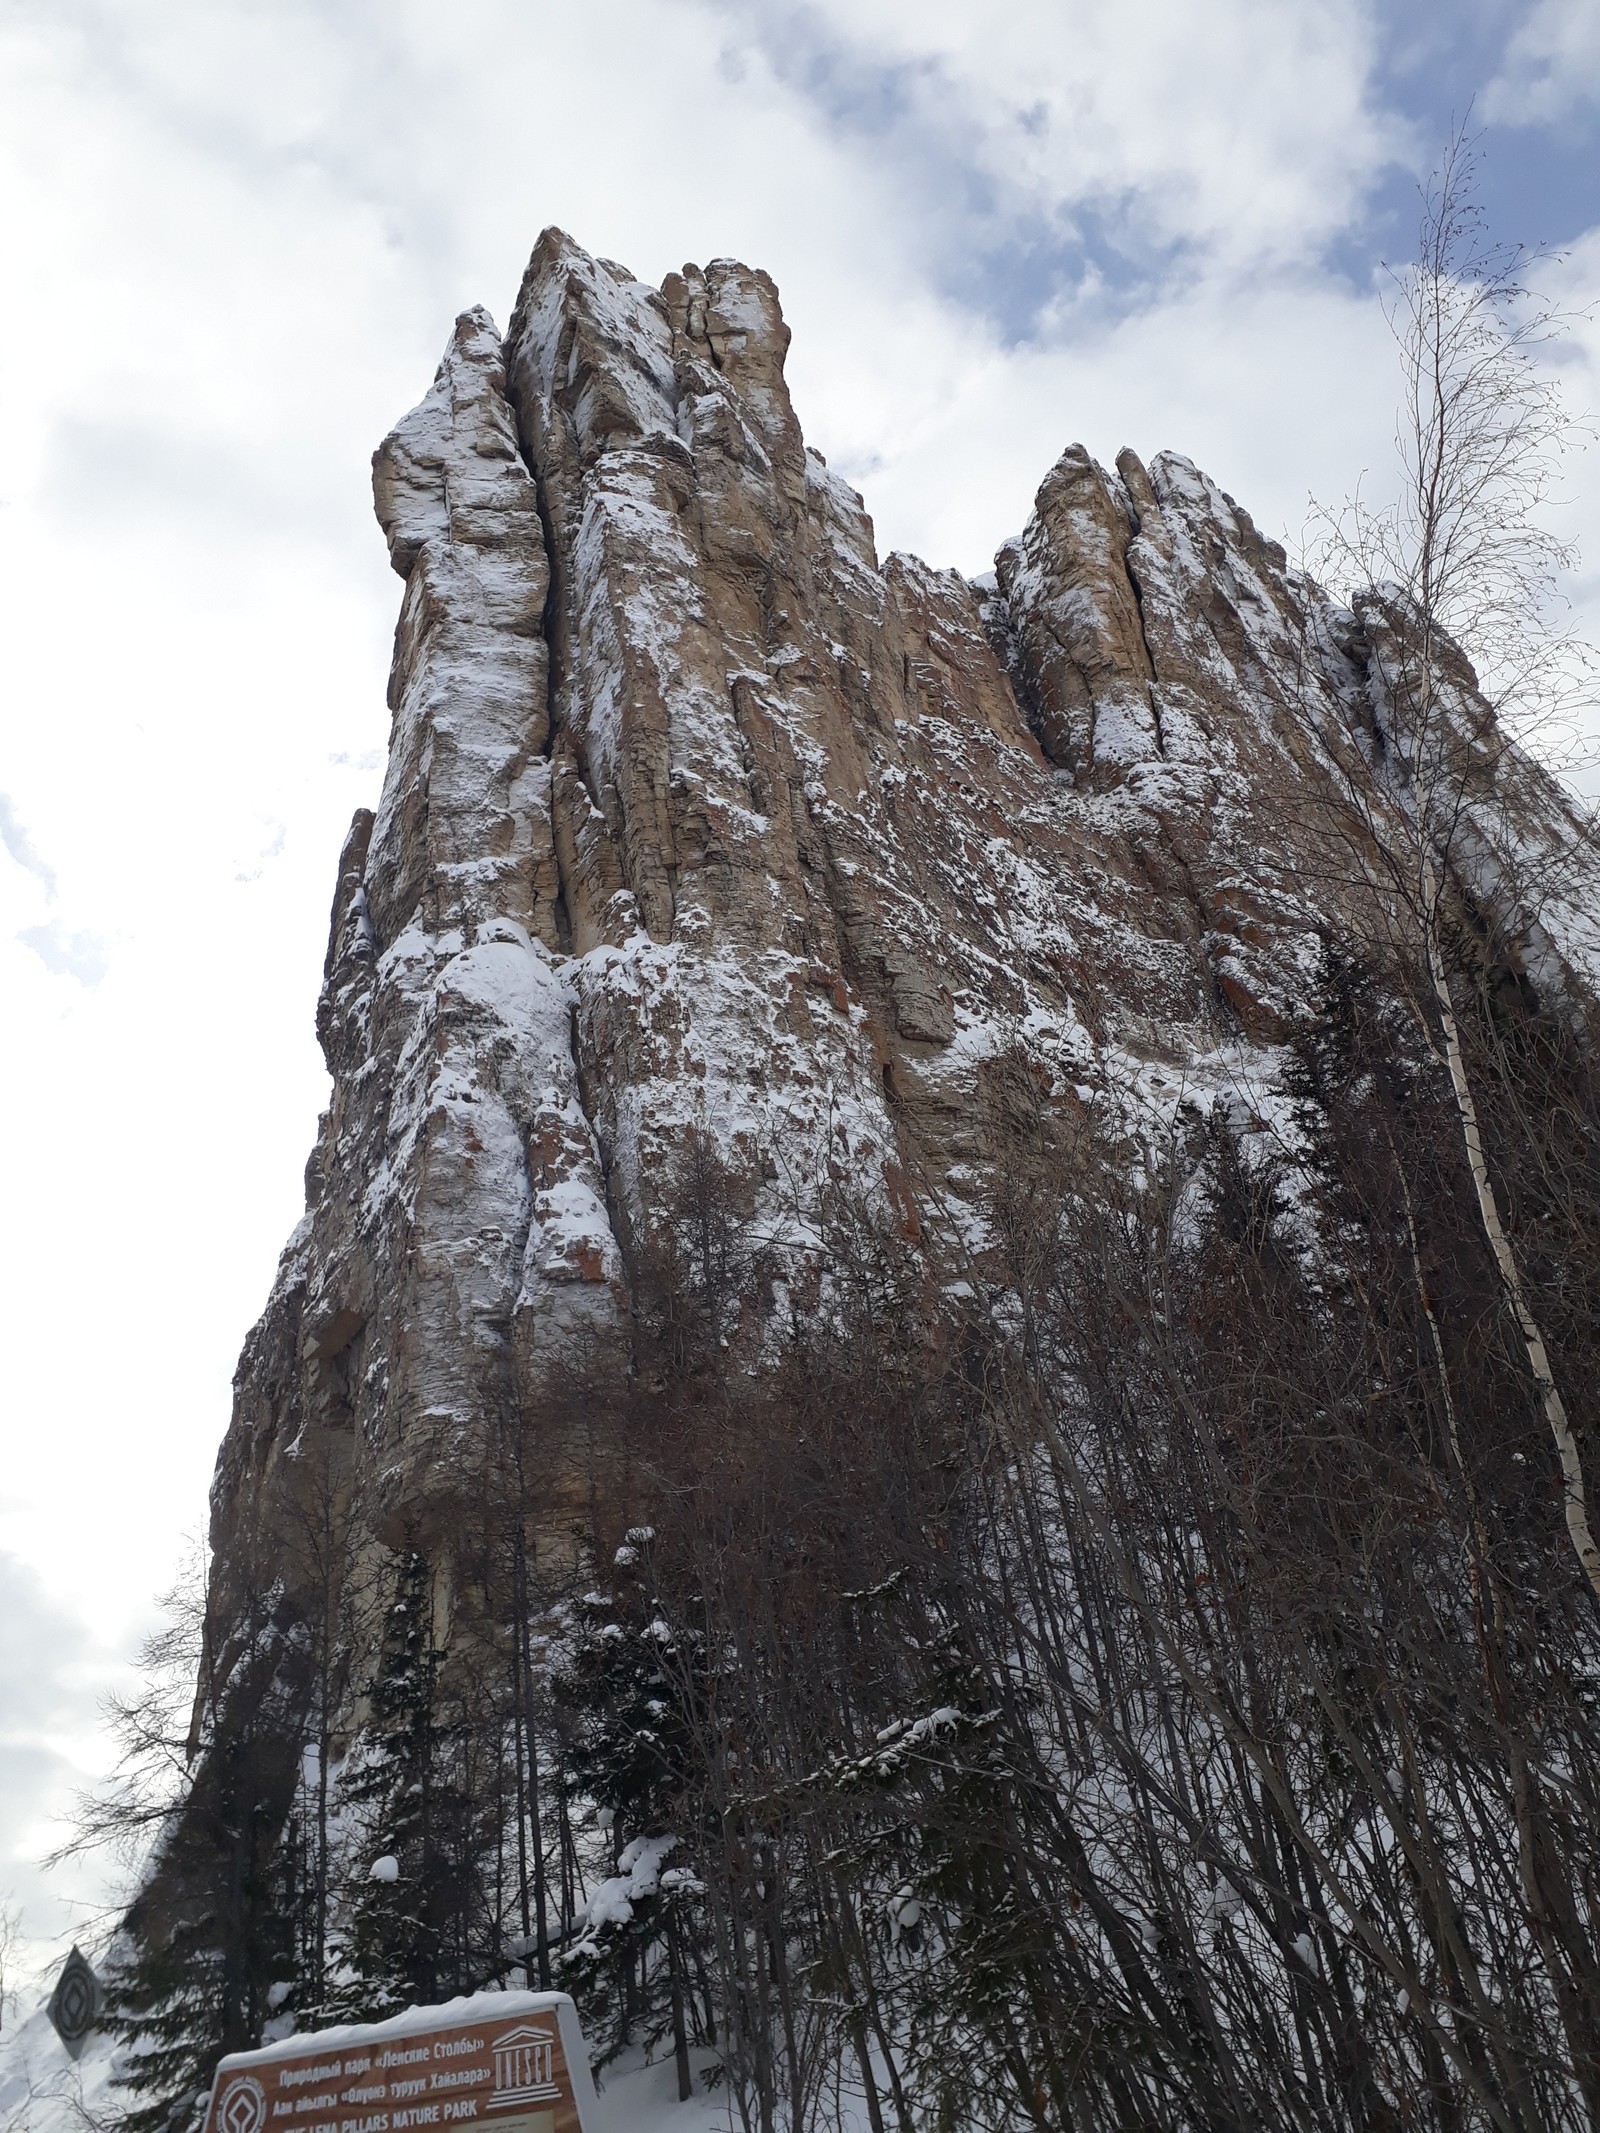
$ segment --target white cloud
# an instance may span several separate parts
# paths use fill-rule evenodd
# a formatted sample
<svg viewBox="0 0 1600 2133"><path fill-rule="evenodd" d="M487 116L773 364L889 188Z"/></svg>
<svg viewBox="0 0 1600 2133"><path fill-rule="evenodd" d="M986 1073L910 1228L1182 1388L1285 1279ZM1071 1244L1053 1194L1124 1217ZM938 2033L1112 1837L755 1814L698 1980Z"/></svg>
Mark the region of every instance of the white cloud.
<svg viewBox="0 0 1600 2133"><path fill-rule="evenodd" d="M36 850L8 795L0 792L0 843L16 866L32 877L43 889L47 898L53 898L56 887L54 872Z"/></svg>
<svg viewBox="0 0 1600 2133"><path fill-rule="evenodd" d="M1600 13L1590 0L1539 0L1509 40L1500 71L1486 89L1480 103L1481 115L1490 123L1515 124L1554 123L1573 117L1587 106L1600 106Z"/></svg>
<svg viewBox="0 0 1600 2133"><path fill-rule="evenodd" d="M94 987L104 976L108 965L109 945L105 938L92 932L70 931L55 920L42 925L18 930L17 938L35 952L48 970L59 975L69 976L82 985Z"/></svg>
<svg viewBox="0 0 1600 2133"><path fill-rule="evenodd" d="M977 9L964 0L824 0L790 8L733 2L753 43L840 130L901 151L920 176L942 165L948 191L967 190L966 233L1031 219L1066 236L1098 215L1132 248L1196 247L1210 260L1239 268L1300 260L1343 227L1386 162L1405 149L1405 132L1372 94L1370 11L1356 0L1315 7L1264 0L1219 0L1202 10L1183 0L1151 0L1113 9L1096 0L1021 0L1003 9Z"/></svg>
<svg viewBox="0 0 1600 2133"><path fill-rule="evenodd" d="M71 1611L51 1600L31 1566L0 1549L0 1617L6 1629L0 1640L0 1893L20 1911L27 1968L36 1969L59 1956L65 1943L97 1908L102 1884L99 1871L71 1863L48 1874L40 1868L41 1857L63 1844L70 1831L62 1816L77 1789L91 1781L105 1761L96 1725L97 1696L120 1671L115 1654L94 1646Z"/></svg>

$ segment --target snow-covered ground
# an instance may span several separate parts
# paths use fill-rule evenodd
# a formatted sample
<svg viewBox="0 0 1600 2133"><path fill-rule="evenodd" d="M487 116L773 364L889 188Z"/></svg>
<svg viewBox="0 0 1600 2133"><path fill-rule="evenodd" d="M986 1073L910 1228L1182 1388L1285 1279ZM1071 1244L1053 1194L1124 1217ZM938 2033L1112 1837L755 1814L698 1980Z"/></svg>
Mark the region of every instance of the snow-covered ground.
<svg viewBox="0 0 1600 2133"><path fill-rule="evenodd" d="M675 2067L670 2052L647 2066L638 2052L623 2055L602 2078L596 2133L737 2133L739 2118L725 2089L706 2091L701 2078L704 2067L715 2064L714 2054L699 2050L690 2053L695 2075L695 2094L688 2102L678 2102ZM862 2099L845 2096L830 2105L825 2120L832 2133L867 2133L868 2121Z"/></svg>
<svg viewBox="0 0 1600 2133"><path fill-rule="evenodd" d="M685 2104L678 2101L676 2071L670 2052L647 2066L641 2053L630 2053L610 2068L599 2091L599 2133L725 2133L738 2123L725 2091L706 2092L700 2073L712 2055L697 2051L690 2056L695 2072L695 2095Z"/></svg>
<svg viewBox="0 0 1600 2133"><path fill-rule="evenodd" d="M75 2065L49 2021L45 1998L38 1998L29 2011L10 2016L0 2037L0 2133L85 2133L109 2115L110 2074L116 2046L102 2033L91 2037Z"/></svg>

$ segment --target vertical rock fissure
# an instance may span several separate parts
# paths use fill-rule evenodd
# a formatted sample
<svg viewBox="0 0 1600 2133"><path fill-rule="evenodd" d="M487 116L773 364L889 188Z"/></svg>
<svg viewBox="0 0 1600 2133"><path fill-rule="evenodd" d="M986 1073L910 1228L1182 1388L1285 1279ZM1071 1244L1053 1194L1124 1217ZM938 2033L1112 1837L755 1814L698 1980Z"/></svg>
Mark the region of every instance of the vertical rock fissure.
<svg viewBox="0 0 1600 2133"><path fill-rule="evenodd" d="M565 692L577 679L569 670L570 633L562 624L569 592L564 551L555 527L545 473L533 444L534 422L519 388L517 365L507 360L505 388L517 454L532 485L549 577L539 627L546 651L544 760L553 767L547 790L557 889L554 913L558 956L575 961L574 885L568 871L568 838L562 834L561 811L568 805L565 783L553 773L558 742L564 742L583 790L598 810L577 736L569 733L561 716ZM607 1224L624 1268L632 1265L615 1186L613 1156L605 1137L582 1047L579 1006L569 1005L566 1026L573 1090L600 1173ZM517 1248L521 1257L531 1235L536 1194L532 1150L524 1134L523 1153L529 1192L529 1219Z"/></svg>
<svg viewBox="0 0 1600 2133"><path fill-rule="evenodd" d="M1146 623L1144 592L1132 554L1133 543L1142 528L1139 515L1130 497L1129 506L1135 527L1123 556L1124 570L1132 597L1139 630L1140 640L1152 677L1147 687L1158 754L1165 760L1167 751L1160 694L1160 675Z"/></svg>
<svg viewBox="0 0 1600 2133"><path fill-rule="evenodd" d="M1043 749L1044 738L1036 680L1025 661L1010 598L996 573L992 585L981 581L973 581L974 594L979 594L978 609L983 630L1012 699L1019 722Z"/></svg>
<svg viewBox="0 0 1600 2133"><path fill-rule="evenodd" d="M617 1184L614 1153L602 1128L601 1109L593 1091L591 1074L587 1065L581 1036L579 1007L575 1005L569 1010L569 1045L574 1068L574 1085L579 1108L586 1122L600 1172L607 1220L627 1279L631 1315L636 1311L639 1285L637 1244L632 1223Z"/></svg>
<svg viewBox="0 0 1600 2133"><path fill-rule="evenodd" d="M544 483L538 466L528 449L513 379L508 369L507 382L518 452L533 484L537 511L546 553L548 583L540 627L546 650L546 728L543 754L547 763L553 762L558 732L563 676L558 624L560 598L557 547ZM564 953L572 953L574 938L571 891L565 860L565 841L559 833L555 815L561 803L553 774L548 785L551 833L557 881L555 920L559 946Z"/></svg>

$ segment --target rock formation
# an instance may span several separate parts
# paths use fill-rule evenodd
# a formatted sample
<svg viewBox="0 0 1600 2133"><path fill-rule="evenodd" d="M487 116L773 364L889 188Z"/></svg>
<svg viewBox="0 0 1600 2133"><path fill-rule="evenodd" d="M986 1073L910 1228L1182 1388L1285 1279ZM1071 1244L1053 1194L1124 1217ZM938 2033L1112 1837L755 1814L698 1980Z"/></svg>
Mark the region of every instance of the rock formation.
<svg viewBox="0 0 1600 2133"><path fill-rule="evenodd" d="M1188 1102L1271 1116L1280 1044L1365 862L1350 782L1385 737L1381 607L1339 609L1188 460L1121 453L1113 472L1073 445L1045 476L1029 523L979 585L900 554L880 561L864 502L802 439L783 376L788 334L770 278L725 259L648 286L549 230L535 249L504 341L481 309L460 317L431 390L375 455L376 506L404 592L395 644L389 768L377 812L357 814L340 860L318 1023L333 1091L307 1171L307 1207L243 1357L213 1498L218 1555L274 1473L321 1436L364 1473L374 1526L424 1502L453 1446L509 1380L534 1389L576 1339L627 1350L639 1260L691 1136L709 1136L784 1278L746 1303L741 1339L759 1358L763 1313L815 1298L824 1269L815 1209L836 1183L878 1203L939 1278L982 1278L988 1180L1007 1147L1092 1114L1135 1139ZM1480 897L1541 874L1501 931L1522 980L1577 1009L1600 967L1593 884L1554 878L1573 826L1555 784L1496 734L1463 663L1455 694L1484 765L1469 844Z"/></svg>

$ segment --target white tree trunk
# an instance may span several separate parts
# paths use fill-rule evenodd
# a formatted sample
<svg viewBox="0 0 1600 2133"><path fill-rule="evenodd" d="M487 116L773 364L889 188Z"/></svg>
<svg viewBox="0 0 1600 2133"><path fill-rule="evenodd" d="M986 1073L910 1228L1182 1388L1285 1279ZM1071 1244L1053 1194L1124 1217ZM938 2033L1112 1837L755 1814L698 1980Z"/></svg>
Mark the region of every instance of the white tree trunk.
<svg viewBox="0 0 1600 2133"><path fill-rule="evenodd" d="M1484 1151L1475 1102L1466 1067L1438 935L1438 892L1432 860L1423 850L1423 926L1430 975L1440 1020L1446 1060L1482 1222L1508 1299L1522 1335L1562 1468L1565 1518L1574 1549L1592 1590L1600 1597L1600 1551L1590 1526L1579 1449L1549 1362L1542 1335L1528 1303L1516 1260L1504 1228Z"/></svg>

